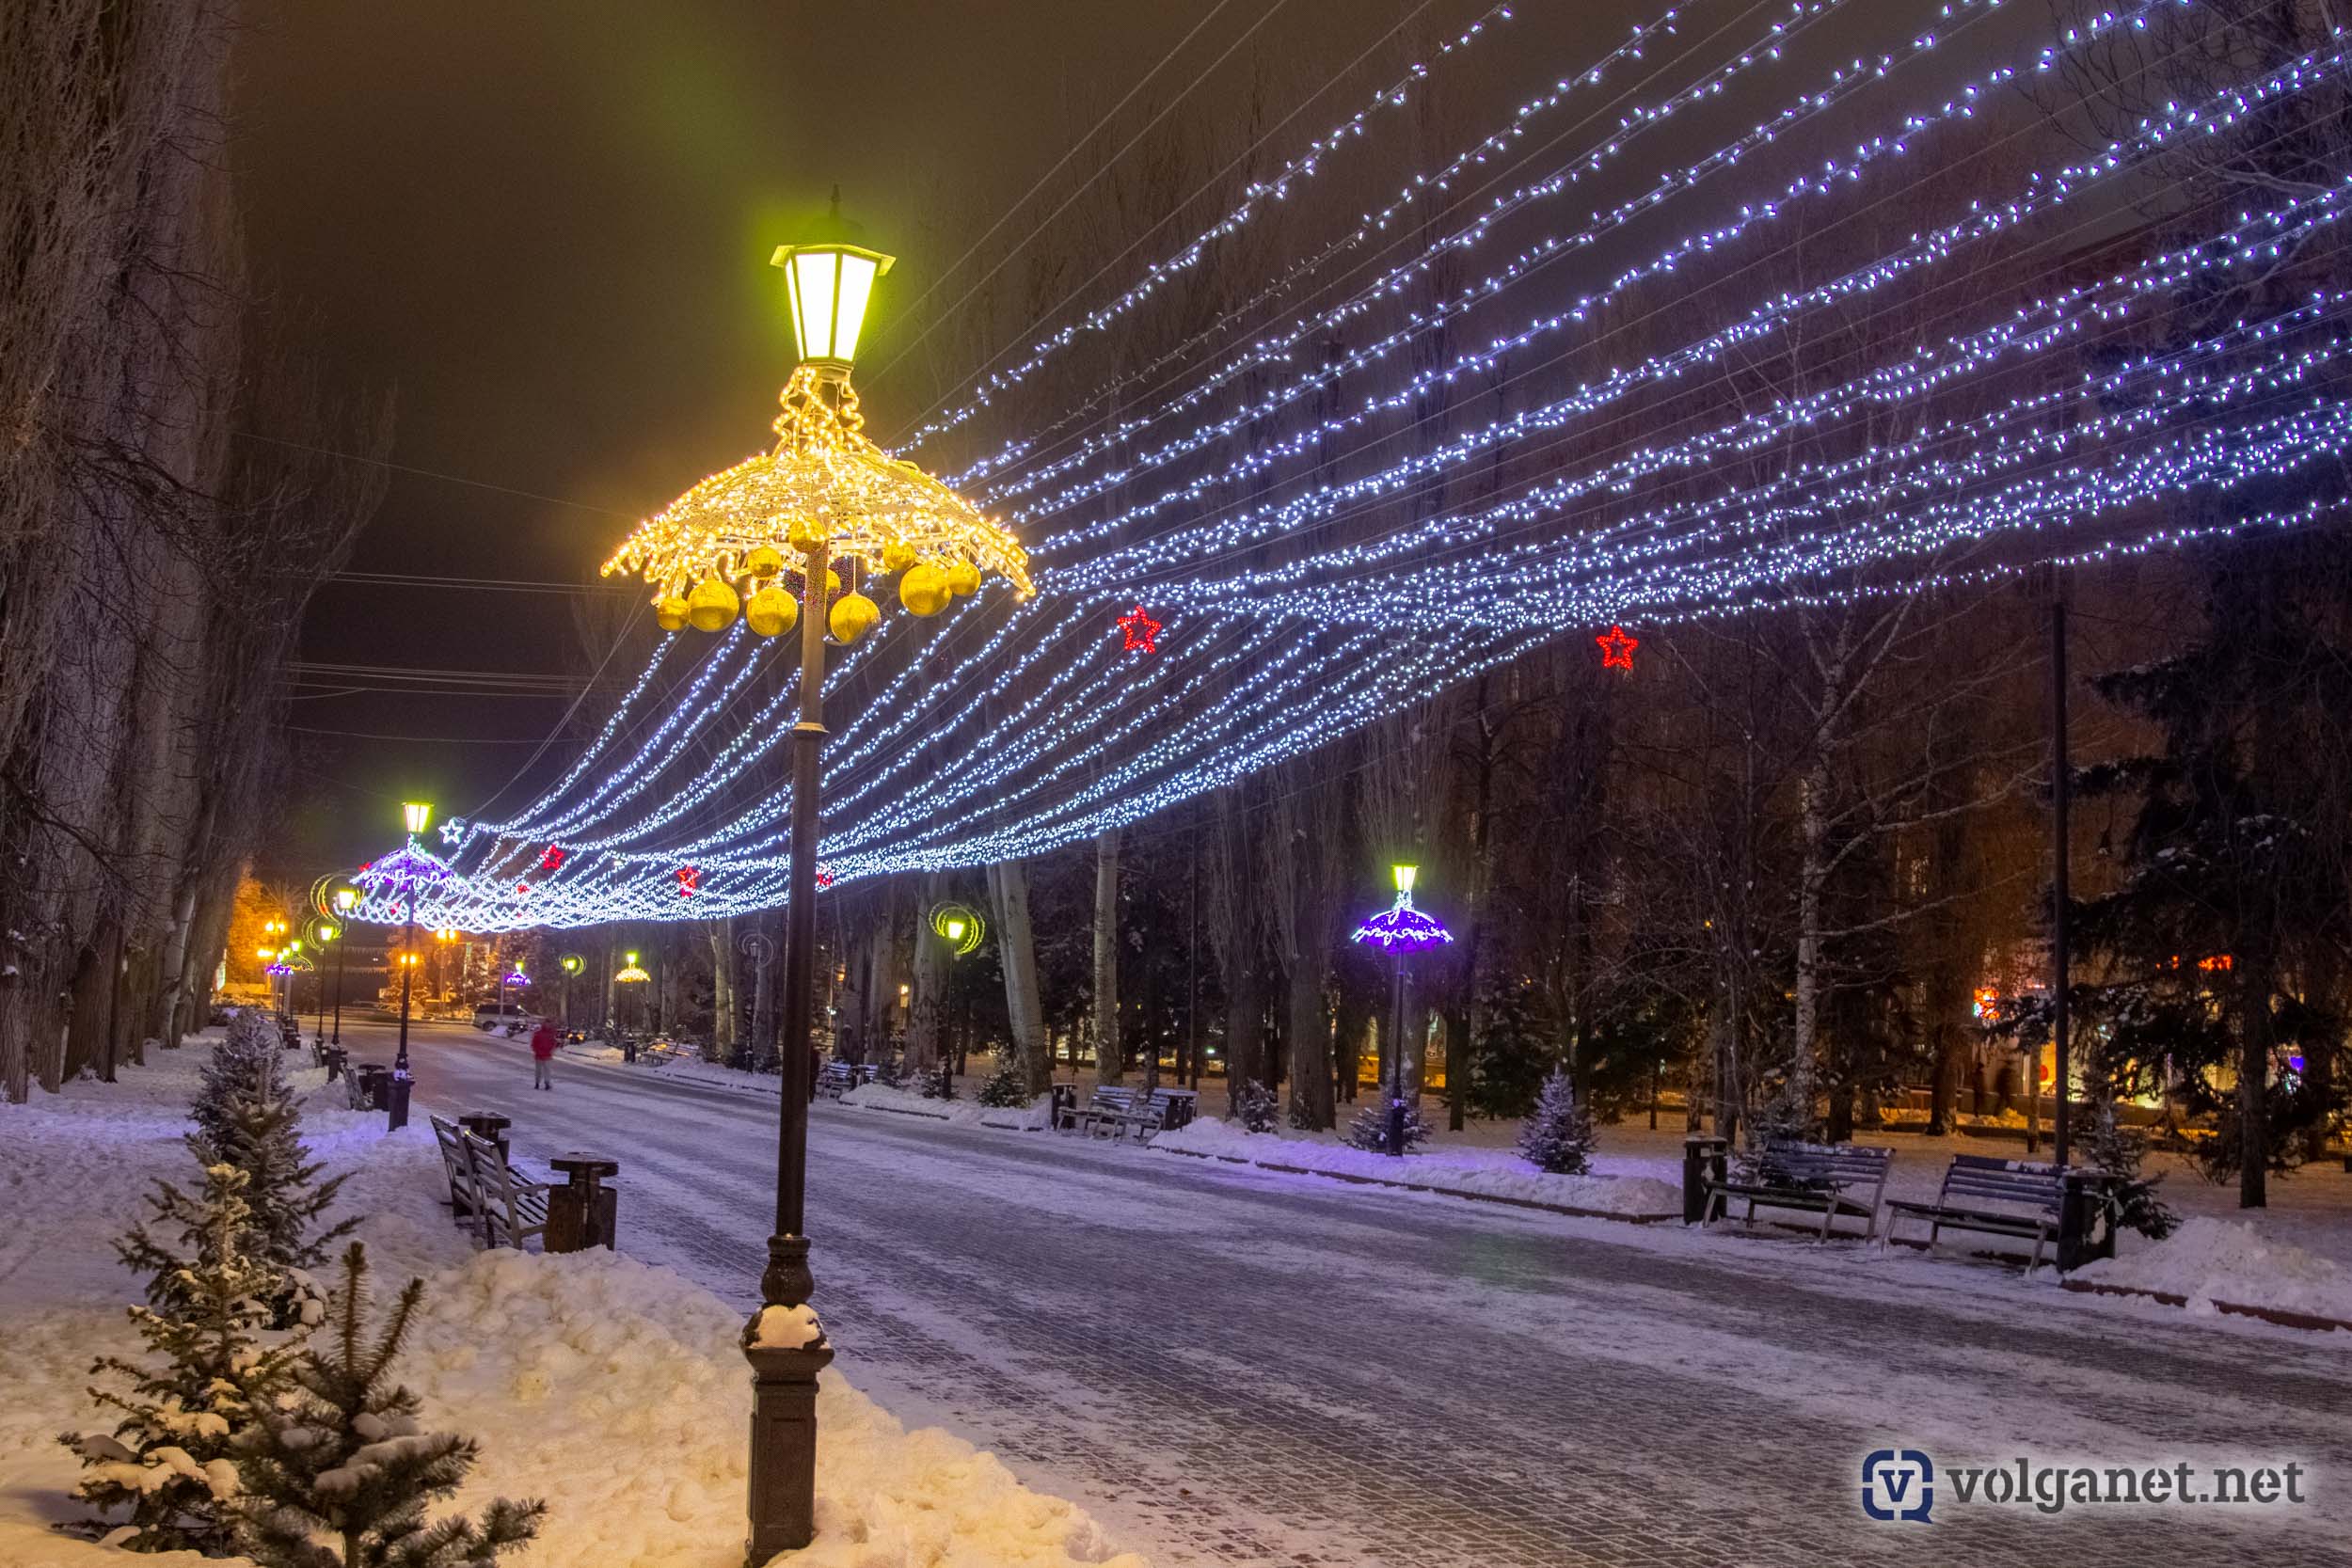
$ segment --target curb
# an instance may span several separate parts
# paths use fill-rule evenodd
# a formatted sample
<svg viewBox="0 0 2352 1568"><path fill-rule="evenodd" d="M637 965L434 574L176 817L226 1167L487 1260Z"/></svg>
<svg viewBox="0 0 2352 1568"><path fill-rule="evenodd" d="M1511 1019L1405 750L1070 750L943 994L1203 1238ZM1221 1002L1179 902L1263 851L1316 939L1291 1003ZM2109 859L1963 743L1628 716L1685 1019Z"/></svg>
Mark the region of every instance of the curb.
<svg viewBox="0 0 2352 1568"><path fill-rule="evenodd" d="M1319 1170L1273 1162L1258 1161L1178 1148L1157 1148L1158 1152L1283 1173L1313 1176L1355 1184L1429 1194L1554 1213L1573 1217L1597 1219L1638 1225L1655 1225L1678 1220L1677 1214L1634 1215L1413 1182L1395 1181L1355 1174Z"/></svg>
<svg viewBox="0 0 2352 1568"><path fill-rule="evenodd" d="M2316 1315L2217 1300L2212 1304L2220 1314L2247 1317L2290 1328L2316 1332L2342 1331L2352 1332L2352 1322ZM2176 1293L2069 1278L2059 1282L2063 1289L2074 1292L2146 1299L2175 1307L2186 1307L2187 1297Z"/></svg>

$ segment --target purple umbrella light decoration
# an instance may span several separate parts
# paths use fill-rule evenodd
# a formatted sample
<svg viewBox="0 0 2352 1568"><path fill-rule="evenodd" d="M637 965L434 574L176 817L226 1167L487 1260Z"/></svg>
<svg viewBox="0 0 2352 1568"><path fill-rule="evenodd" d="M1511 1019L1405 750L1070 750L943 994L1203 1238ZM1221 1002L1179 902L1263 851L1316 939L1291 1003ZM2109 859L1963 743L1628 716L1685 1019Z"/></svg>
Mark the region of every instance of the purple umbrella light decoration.
<svg viewBox="0 0 2352 1568"><path fill-rule="evenodd" d="M1412 893L1417 867L1401 864L1392 867L1397 891L1395 900L1388 909L1366 920L1353 934L1353 941L1376 943L1385 952L1394 955L1415 953L1453 942L1453 936L1439 922L1414 907Z"/></svg>

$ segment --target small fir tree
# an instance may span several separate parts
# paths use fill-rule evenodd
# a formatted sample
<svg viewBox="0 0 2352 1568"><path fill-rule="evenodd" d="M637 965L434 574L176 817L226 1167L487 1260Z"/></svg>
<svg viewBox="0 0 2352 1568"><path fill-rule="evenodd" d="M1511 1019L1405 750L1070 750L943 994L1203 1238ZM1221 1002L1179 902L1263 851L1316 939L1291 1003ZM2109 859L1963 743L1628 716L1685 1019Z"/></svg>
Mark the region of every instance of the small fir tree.
<svg viewBox="0 0 2352 1568"><path fill-rule="evenodd" d="M1017 1063L1008 1052L977 1093L980 1105L997 1108L1025 1108L1030 1101L1025 1078Z"/></svg>
<svg viewBox="0 0 2352 1568"><path fill-rule="evenodd" d="M1350 1147L1369 1152L1388 1153L1390 1111L1391 1102L1384 1097L1369 1102L1359 1109L1345 1136L1345 1141ZM1409 1100L1405 1101L1406 1113L1403 1133L1404 1153L1410 1153L1426 1140L1428 1131L1416 1103Z"/></svg>
<svg viewBox="0 0 2352 1568"><path fill-rule="evenodd" d="M427 1504L456 1490L479 1454L470 1438L421 1431L417 1395L389 1378L423 1294L423 1280L413 1278L401 1293L382 1332L372 1337L364 1245L354 1242L343 1254L342 1285L335 1294L326 1349L307 1351L292 1368L292 1391L261 1412L238 1442L245 1493L237 1507L238 1544L262 1568L472 1568L534 1538L545 1504L495 1499L478 1520L461 1514L427 1522Z"/></svg>
<svg viewBox="0 0 2352 1568"><path fill-rule="evenodd" d="M1248 1133L1273 1133L1280 1115L1279 1096L1268 1086L1254 1080L1244 1080L1232 1093L1232 1119L1238 1121Z"/></svg>
<svg viewBox="0 0 2352 1568"><path fill-rule="evenodd" d="M2160 1240L2178 1227L2179 1217L2157 1195L2162 1177L2143 1177L2141 1167L2147 1146L2146 1135L2120 1122L2113 1096L2100 1093L2094 1082L2080 1147L2080 1164L2108 1178L2116 1225Z"/></svg>
<svg viewBox="0 0 2352 1568"><path fill-rule="evenodd" d="M1554 1037L1544 1017L1535 986L1500 978L1490 981L1479 1015L1479 1027L1470 1052L1468 1106L1477 1116L1499 1119L1529 1116L1546 1079L1547 1065L1557 1050Z"/></svg>
<svg viewBox="0 0 2352 1568"><path fill-rule="evenodd" d="M117 1543L137 1551L194 1550L218 1556L226 1552L230 1535L230 1507L241 1488L231 1449L263 1402L284 1385L297 1345L262 1340L283 1274L255 1253L246 1172L214 1159L204 1164L202 1187L192 1193L162 1180L148 1199L154 1213L117 1247L126 1265L144 1271L162 1265L170 1276L167 1290L149 1289L155 1305L128 1309L151 1357L145 1364L108 1355L95 1361L91 1373L113 1380L119 1389L90 1387L94 1402L119 1416L112 1433L67 1433L59 1439L81 1455L86 1472L73 1496L119 1518L75 1522L60 1528L93 1540L127 1527L135 1532ZM177 1248L157 1240L157 1232L177 1233Z"/></svg>
<svg viewBox="0 0 2352 1568"><path fill-rule="evenodd" d="M190 1114L213 1156L245 1172L258 1255L288 1276L288 1285L274 1295L282 1322L295 1308L304 1272L319 1267L334 1243L358 1224L356 1215L322 1230L317 1228L346 1178L318 1179L322 1166L310 1160L298 1134L301 1101L287 1080L272 1021L255 1009L240 1014L207 1065ZM167 1280L167 1271L158 1271L158 1281Z"/></svg>
<svg viewBox="0 0 2352 1568"><path fill-rule="evenodd" d="M1537 1169L1550 1174L1580 1175L1587 1172L1597 1137L1592 1117L1580 1101L1572 1080L1565 1070L1555 1069L1543 1083L1534 1112L1524 1122L1517 1144L1521 1153Z"/></svg>

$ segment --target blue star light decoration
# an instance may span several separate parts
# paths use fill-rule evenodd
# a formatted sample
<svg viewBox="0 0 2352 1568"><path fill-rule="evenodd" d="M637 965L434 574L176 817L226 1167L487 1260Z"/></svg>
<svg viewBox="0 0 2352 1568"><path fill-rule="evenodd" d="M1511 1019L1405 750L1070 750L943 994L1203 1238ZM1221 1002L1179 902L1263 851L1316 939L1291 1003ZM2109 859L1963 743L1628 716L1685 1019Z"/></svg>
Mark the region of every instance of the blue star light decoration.
<svg viewBox="0 0 2352 1568"><path fill-rule="evenodd" d="M1416 953L1452 942L1453 937L1440 922L1415 908L1412 896L1416 867L1399 864L1393 868L1397 893L1392 906L1364 921L1352 935L1354 941L1377 944L1384 952L1394 954Z"/></svg>

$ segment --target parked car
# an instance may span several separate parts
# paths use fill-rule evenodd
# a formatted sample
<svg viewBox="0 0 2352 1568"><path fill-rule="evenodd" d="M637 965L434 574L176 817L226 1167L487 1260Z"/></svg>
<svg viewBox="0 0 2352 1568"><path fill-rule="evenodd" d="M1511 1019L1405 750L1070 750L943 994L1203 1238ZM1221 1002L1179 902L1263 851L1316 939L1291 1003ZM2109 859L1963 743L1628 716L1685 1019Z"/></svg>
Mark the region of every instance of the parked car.
<svg viewBox="0 0 2352 1568"><path fill-rule="evenodd" d="M510 1003L505 1005L487 1004L474 1007L472 1014L473 1027L485 1032L526 1026L534 1022L526 1009L518 1004Z"/></svg>

